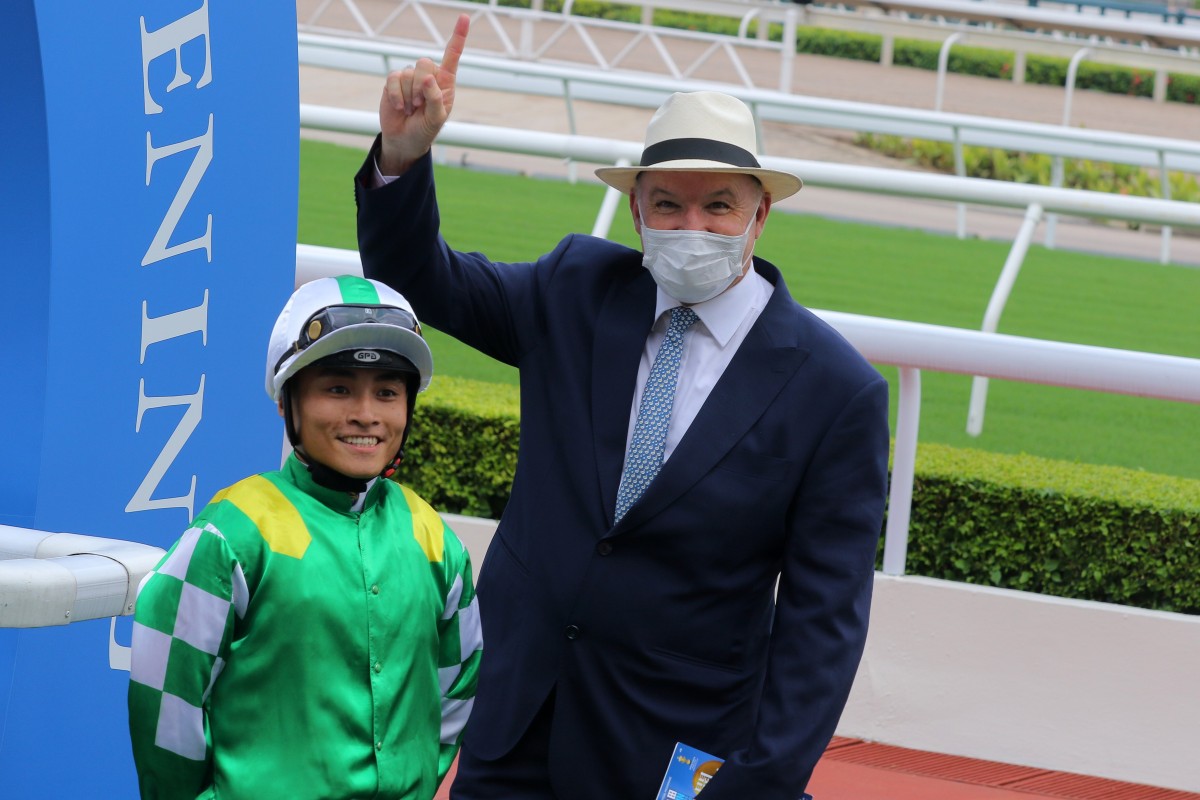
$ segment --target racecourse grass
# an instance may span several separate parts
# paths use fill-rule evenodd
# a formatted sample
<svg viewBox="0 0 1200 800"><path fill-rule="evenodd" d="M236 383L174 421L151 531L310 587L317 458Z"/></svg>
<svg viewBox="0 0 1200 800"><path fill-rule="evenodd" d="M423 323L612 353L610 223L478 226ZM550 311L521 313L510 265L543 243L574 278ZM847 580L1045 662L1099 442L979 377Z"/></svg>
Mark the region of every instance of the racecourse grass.
<svg viewBox="0 0 1200 800"><path fill-rule="evenodd" d="M815 216L773 213L756 253L780 267L796 300L809 307L977 329L1010 246L1005 242L967 240L919 231L826 220ZM1069 461L1114 465L1200 479L1200 409L1193 405L1004 381L991 381L983 433L977 439L964 433L971 378L923 371L920 440L1005 453L1024 453ZM1200 269L1051 250L1032 246L999 325L1001 333L1200 358ZM439 166L437 175L444 236L459 250L481 250L497 261L525 261L549 250L566 232L590 232L602 195L599 187ZM356 248L351 178L363 159L363 151L305 139L301 148L299 241L342 248ZM434 330L429 335L439 373L487 381L516 383L516 371L480 355ZM628 217L622 211L613 226L612 239L637 245ZM892 385L893 414L898 393L897 370L881 366Z"/></svg>

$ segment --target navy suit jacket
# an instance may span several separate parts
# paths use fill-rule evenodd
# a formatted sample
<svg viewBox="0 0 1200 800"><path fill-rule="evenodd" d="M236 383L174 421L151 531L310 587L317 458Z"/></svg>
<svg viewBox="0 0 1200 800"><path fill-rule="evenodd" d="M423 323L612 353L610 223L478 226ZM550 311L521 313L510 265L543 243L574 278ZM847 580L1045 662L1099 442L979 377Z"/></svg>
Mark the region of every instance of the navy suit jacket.
<svg viewBox="0 0 1200 800"><path fill-rule="evenodd" d="M612 521L639 361L653 318L656 287L636 250L590 236L571 235L534 263L498 264L477 253L453 252L442 239L429 157L393 184L368 191L365 170L356 178L360 247L365 274L393 286L411 300L421 320L520 370L521 428L518 462L510 499L481 569L478 590L486 648L466 744L481 759L508 753L553 690L555 699L549 765L556 790L562 798L653 798L677 740L727 759L704 793L704 800L797 800L835 729L863 651L886 490L888 454L887 383L839 334L792 299L776 267L756 258L755 269L775 286L769 302L660 473L619 524Z"/></svg>

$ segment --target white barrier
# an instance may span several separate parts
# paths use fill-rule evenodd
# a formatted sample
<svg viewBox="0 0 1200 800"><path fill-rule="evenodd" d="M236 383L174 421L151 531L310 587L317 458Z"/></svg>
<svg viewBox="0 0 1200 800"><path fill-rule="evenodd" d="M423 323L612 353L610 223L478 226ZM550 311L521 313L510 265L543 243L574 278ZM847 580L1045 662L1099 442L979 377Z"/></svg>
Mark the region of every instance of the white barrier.
<svg viewBox="0 0 1200 800"><path fill-rule="evenodd" d="M1200 771L1195 768L1196 720L1200 718L1200 693L1195 690L1194 664L1200 663L1200 617L1145 610L916 577L876 573L870 628L865 652L836 734L896 746L1189 791L1200 791ZM445 519L470 551L476 576L496 527L496 521L446 514Z"/></svg>
<svg viewBox="0 0 1200 800"><path fill-rule="evenodd" d="M1093 218L1106 218L1200 228L1200 204L971 178L768 156L760 158L764 166L802 175L806 184L865 192L1023 209L1036 202L1050 212ZM642 143L566 134L558 134L449 121L439 135L439 144L575 160L598 164L613 164L622 158L636 162L641 156ZM373 135L378 132L378 113L300 104L301 127Z"/></svg>
<svg viewBox="0 0 1200 800"><path fill-rule="evenodd" d="M1200 173L1200 141L1088 129L819 97L700 81L693 88L714 88L736 95L752 107L761 120L886 134L1060 156ZM569 65L531 62L466 53L461 59L457 81L464 86L513 93L593 101L654 109L679 87L678 81L659 76L602 71ZM300 33L299 42L300 62L304 65L383 76L422 57L441 57L432 47Z"/></svg>
<svg viewBox="0 0 1200 800"><path fill-rule="evenodd" d="M868 642L838 734L916 749L1094 776L1195 792L1200 791L1200 773L1195 760L1200 693L1196 691L1194 665L1200 662L1200 617L1073 600L909 576L898 577L877 573Z"/></svg>
<svg viewBox="0 0 1200 800"><path fill-rule="evenodd" d="M0 525L0 628L22 628L63 625L73 622L132 614L138 583L155 567L164 550L135 542L68 533L54 533Z"/></svg>
<svg viewBox="0 0 1200 800"><path fill-rule="evenodd" d="M798 26L804 25L882 35L881 62L889 65L896 37L941 41L956 33L969 37L972 44L1016 52L1014 80L1023 81L1025 60L1031 54L1067 58L1082 45L1092 47L1091 60L1156 71L1155 100L1164 100L1167 72L1200 73L1200 59L1194 58L1200 43L1200 30L1195 26L1162 23L1146 20L1123 20L975 0L874 0L864 3L798 6L789 2L724 2L720 0L631 0L642 9L640 24L572 15L572 1L564 2L561 13L544 11L540 0L525 8L452 0L400 0L384 16L365 14L367 0L299 0L297 25L300 32L424 41L440 48L444 44L431 17L464 12L485 23L499 41L503 57L532 61L543 59L554 45L570 35L579 44L577 55L589 59L589 67L607 70L622 67L640 43L660 60L659 67L676 79L689 78L707 65L731 71L748 87L758 85L740 54L765 50L778 57L778 89L790 92ZM740 20L738 36L731 36L652 26L654 10L665 9ZM609 56L593 41L605 31L619 31L632 38L634 43ZM765 32L770 24L784 28L781 41L770 41ZM683 57L691 60L685 67L676 63ZM705 49L696 55L698 42Z"/></svg>

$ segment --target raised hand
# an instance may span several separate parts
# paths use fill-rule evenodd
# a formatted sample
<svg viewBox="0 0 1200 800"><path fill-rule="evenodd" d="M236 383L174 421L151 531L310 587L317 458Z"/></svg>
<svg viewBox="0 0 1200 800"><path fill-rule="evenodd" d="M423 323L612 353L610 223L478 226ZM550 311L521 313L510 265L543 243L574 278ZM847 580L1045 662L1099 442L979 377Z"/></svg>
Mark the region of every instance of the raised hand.
<svg viewBox="0 0 1200 800"><path fill-rule="evenodd" d="M457 18L454 30L449 39L440 65L425 57L405 69L391 72L387 77L380 105L381 149L378 160L379 169L383 175L401 175L416 160L428 152L451 112L455 98L456 74L460 58L464 49L470 22L469 16L464 13Z"/></svg>

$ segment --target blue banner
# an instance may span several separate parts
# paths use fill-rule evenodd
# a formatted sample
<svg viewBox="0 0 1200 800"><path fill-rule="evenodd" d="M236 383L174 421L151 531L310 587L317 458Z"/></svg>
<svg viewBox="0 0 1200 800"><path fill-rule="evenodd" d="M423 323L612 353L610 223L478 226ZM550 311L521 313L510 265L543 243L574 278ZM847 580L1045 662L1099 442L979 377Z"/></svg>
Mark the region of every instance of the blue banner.
<svg viewBox="0 0 1200 800"><path fill-rule="evenodd" d="M57 0L6 0L0 7L0 112L3 116L0 168L0 239L4 248L0 415L7 423L0 468L0 524L139 541L166 549L217 490L249 474L279 466L282 428L262 385L266 344L271 325L294 283L298 174L298 75L295 4L205 0L65 4ZM124 711L128 673L111 667L129 636L129 619L120 618L29 630L0 630L0 771L6 797L129 797L137 794Z"/></svg>

